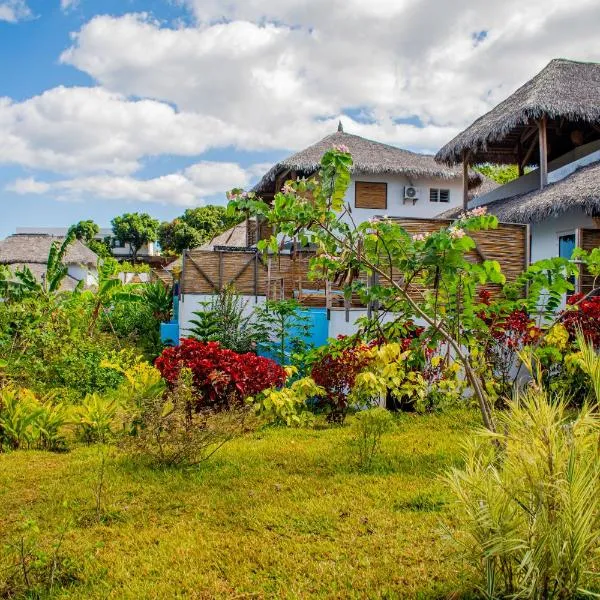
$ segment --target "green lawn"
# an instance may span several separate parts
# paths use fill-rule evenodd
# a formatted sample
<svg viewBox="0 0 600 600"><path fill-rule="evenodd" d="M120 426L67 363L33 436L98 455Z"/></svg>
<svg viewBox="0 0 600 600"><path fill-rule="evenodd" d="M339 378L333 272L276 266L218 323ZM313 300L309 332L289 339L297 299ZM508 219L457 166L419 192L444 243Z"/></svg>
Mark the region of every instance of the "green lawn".
<svg viewBox="0 0 600 600"><path fill-rule="evenodd" d="M460 442L478 422L478 414L463 412L437 416L402 416L397 429L385 441L383 455L367 473L359 471L352 461L348 427L310 430L271 428L233 441L200 468L190 471L155 471L136 464L112 449L107 461L100 522L94 508L100 461L99 447L78 447L66 455L24 451L0 456L0 531L5 542L17 541L22 520L34 518L40 529L40 548L59 540L64 524L70 521L60 552L71 559L78 581L53 592L55 598L419 598L460 597L473 586L472 577L452 543L443 537L441 524L452 526L452 510L447 493L437 477L449 466L460 462Z"/></svg>

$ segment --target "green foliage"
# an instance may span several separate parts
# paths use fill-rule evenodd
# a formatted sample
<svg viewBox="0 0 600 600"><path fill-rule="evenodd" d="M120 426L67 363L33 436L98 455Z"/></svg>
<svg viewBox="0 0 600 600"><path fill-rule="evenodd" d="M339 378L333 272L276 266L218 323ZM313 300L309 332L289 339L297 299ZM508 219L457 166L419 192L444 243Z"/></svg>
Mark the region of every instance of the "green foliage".
<svg viewBox="0 0 600 600"><path fill-rule="evenodd" d="M296 357L309 350L306 340L310 335L310 320L308 316L302 313L302 307L298 301L293 299L277 301L268 301L256 310L256 319L269 334L261 344L261 348L267 351L280 365L293 364Z"/></svg>
<svg viewBox="0 0 600 600"><path fill-rule="evenodd" d="M119 265L117 269L118 272L131 273L139 274L142 273L150 273L151 269L149 265L145 263L132 263L128 261L122 261L117 264Z"/></svg>
<svg viewBox="0 0 600 600"><path fill-rule="evenodd" d="M580 351L577 361L580 367L589 378L594 394L596 403L600 406L600 355L595 349L592 343L588 342L582 333L578 331L577 341Z"/></svg>
<svg viewBox="0 0 600 600"><path fill-rule="evenodd" d="M89 247L90 242L94 240L95 236L99 234L99 226L92 220L82 220L70 227L68 234L72 234L79 240Z"/></svg>
<svg viewBox="0 0 600 600"><path fill-rule="evenodd" d="M33 448L54 451L64 450L66 446L64 430L71 420L67 407L61 403L55 403L50 394L38 399L31 391L23 388L5 387L0 389L0 452L4 449L15 450L21 448Z"/></svg>
<svg viewBox="0 0 600 600"><path fill-rule="evenodd" d="M96 253L101 259L106 259L112 257L112 251L110 246L109 237L107 240L106 238L102 240L93 239L86 243L89 249Z"/></svg>
<svg viewBox="0 0 600 600"><path fill-rule="evenodd" d="M173 306L173 297L172 288L164 284L160 281L145 284L142 290L142 296L145 304L150 310L154 318L158 323L163 322L169 322Z"/></svg>
<svg viewBox="0 0 600 600"><path fill-rule="evenodd" d="M194 248L200 246L204 241L203 234L185 222L181 218L177 218L170 222L165 222L161 223L158 234L158 241L162 250L176 254L181 254L184 250Z"/></svg>
<svg viewBox="0 0 600 600"><path fill-rule="evenodd" d="M501 433L482 431L466 446L465 467L451 470L447 480L458 501L462 529L458 538L467 550L483 579L482 591L486 598L573 598L585 592L583 585L600 545L600 463L598 459L598 441L600 426L598 415L585 406L577 415L570 415L562 398L549 397L540 387L525 392L512 403L509 410L499 415Z"/></svg>
<svg viewBox="0 0 600 600"><path fill-rule="evenodd" d="M277 253L285 239L297 240L303 246L310 244L316 248L316 257L311 260L309 278L324 279L343 287L346 297L356 293L363 303L377 308L358 336L367 340L378 339L389 325L382 322L391 315L399 323L419 320L425 325L422 339L431 347L440 346L456 358L479 405L485 425L494 430L492 407L494 395L488 384L489 365L482 363L490 332L480 315L482 307L477 295L482 286L501 286L502 292L499 301L505 314L520 308L539 311L542 316L549 314L559 306L564 292L573 288L569 282L574 266L564 259L545 261L532 266L515 284L508 285L497 261L484 260L477 264L470 256L477 246L471 233L497 228L498 220L480 207L461 215L450 225L428 234L412 234L394 220L377 218L354 225L352 219L342 218L353 211L345 200L353 160L346 147L333 147L323 155L318 175L312 178L288 181L268 204L252 193L234 189L230 194L229 214L247 214L266 221L273 229L272 238L258 242L259 250ZM411 372L413 392L420 400L424 386L416 372ZM528 285L530 293L525 301L520 294ZM377 283L366 286L363 282L374 277Z"/></svg>
<svg viewBox="0 0 600 600"><path fill-rule="evenodd" d="M141 458L146 459L153 465L163 467L191 467L207 460L227 442L240 434L244 430L248 412L244 409L223 410L218 412L206 411L196 411L192 372L188 369L182 368L177 384L167 393L154 396L142 404L136 428L132 430L132 434L127 440L130 451Z"/></svg>
<svg viewBox="0 0 600 600"><path fill-rule="evenodd" d="M121 216L118 216L111 220L114 235L121 243L129 245L131 259L135 262L139 251L144 245L157 240L159 227L159 222L146 213L139 213L127 213Z"/></svg>
<svg viewBox="0 0 600 600"><path fill-rule="evenodd" d="M498 184L503 185L512 181L519 177L518 169L517 165L497 165L488 163L476 167L477 171L493 180ZM529 173L532 169L528 167L525 168L525 173Z"/></svg>
<svg viewBox="0 0 600 600"><path fill-rule="evenodd" d="M251 398L247 401L252 405L256 413L269 422L283 424L290 426L308 426L315 420L313 414L307 410L307 401L316 397L321 396L326 392L319 386L309 376L295 381L288 386L280 389L271 388L262 393L256 398ZM289 371L289 375L294 374Z"/></svg>
<svg viewBox="0 0 600 600"><path fill-rule="evenodd" d="M190 320L190 337L204 342L213 341L219 342L222 347L241 353L255 351L258 344L267 340L268 333L253 311L247 311L248 301L237 294L232 286L227 286L218 294L213 296L210 301L202 303L204 309L192 313L197 318Z"/></svg>
<svg viewBox="0 0 600 600"><path fill-rule="evenodd" d="M183 215L170 222L163 222L160 227L158 237L159 242L163 250L179 254L185 250L199 246L243 220L241 216L229 216L225 207L210 205L186 210Z"/></svg>
<svg viewBox="0 0 600 600"><path fill-rule="evenodd" d="M63 542L70 524L64 524L57 539L48 544L43 540L40 529L36 521L31 519L23 519L19 526L18 534L6 544L4 553L0 558L0 598L24 598L39 599L52 597L59 588L71 586L77 581L78 566L72 558L63 553Z"/></svg>
<svg viewBox="0 0 600 600"><path fill-rule="evenodd" d="M85 397L81 405L74 409L74 422L76 426L79 437L86 443L104 443L110 440L115 433L117 411L119 407L116 400L107 397L103 397L96 393L92 393Z"/></svg>
<svg viewBox="0 0 600 600"><path fill-rule="evenodd" d="M371 466L374 459L380 451L382 438L387 433L391 431L394 425L394 420L392 414L382 407L373 407L357 413L352 424L352 434L353 432L352 444L355 450L357 463L360 468L367 468Z"/></svg>

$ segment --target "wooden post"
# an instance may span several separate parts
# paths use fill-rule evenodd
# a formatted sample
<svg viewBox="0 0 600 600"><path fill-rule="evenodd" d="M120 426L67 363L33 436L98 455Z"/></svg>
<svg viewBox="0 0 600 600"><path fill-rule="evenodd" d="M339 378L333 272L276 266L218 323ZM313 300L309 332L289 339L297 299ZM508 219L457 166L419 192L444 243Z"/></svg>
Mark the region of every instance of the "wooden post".
<svg viewBox="0 0 600 600"><path fill-rule="evenodd" d="M469 165L468 161L469 157L469 152L464 150L463 155L463 208L466 212L468 208L469 194Z"/></svg>
<svg viewBox="0 0 600 600"><path fill-rule="evenodd" d="M547 162L547 120L545 115L538 121L539 139L539 161L540 183L540 190L544 188L547 184L548 165Z"/></svg>
<svg viewBox="0 0 600 600"><path fill-rule="evenodd" d="M223 252L218 250L219 254L218 275L218 280L219 292L221 292L223 288Z"/></svg>

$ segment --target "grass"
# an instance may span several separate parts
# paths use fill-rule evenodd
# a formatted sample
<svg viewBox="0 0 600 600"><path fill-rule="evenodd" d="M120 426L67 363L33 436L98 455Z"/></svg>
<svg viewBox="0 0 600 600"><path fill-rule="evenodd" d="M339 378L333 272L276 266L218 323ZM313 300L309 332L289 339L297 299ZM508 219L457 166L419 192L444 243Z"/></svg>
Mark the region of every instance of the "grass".
<svg viewBox="0 0 600 600"><path fill-rule="evenodd" d="M40 529L40 544L52 545L69 522L61 549L77 566L77 582L52 591L52 598L121 599L164 598L416 598L463 597L472 586L471 576L452 543L441 534L441 523L452 527L452 510L449 495L436 477L460 458L460 442L478 420L476 413L461 412L435 416L403 416L394 432L384 439L383 453L366 472L354 467L348 427L316 430L267 429L233 441L199 469L155 471L109 448L102 476L101 448L79 447L66 454L21 451L0 456L0 531L4 540L16 540L23 519L35 519Z"/></svg>

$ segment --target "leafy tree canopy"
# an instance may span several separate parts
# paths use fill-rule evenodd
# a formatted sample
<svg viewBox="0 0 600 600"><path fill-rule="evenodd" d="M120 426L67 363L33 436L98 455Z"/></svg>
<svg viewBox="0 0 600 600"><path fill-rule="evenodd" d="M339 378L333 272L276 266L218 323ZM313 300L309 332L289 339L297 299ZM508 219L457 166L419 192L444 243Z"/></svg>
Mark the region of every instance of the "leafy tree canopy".
<svg viewBox="0 0 600 600"><path fill-rule="evenodd" d="M69 229L69 234L73 233L76 239L80 240L87 245L92 241L99 232L99 226L92 220L83 220L73 225Z"/></svg>
<svg viewBox="0 0 600 600"><path fill-rule="evenodd" d="M186 249L193 248L207 242L213 237L239 223L242 218L228 216L226 207L209 205L185 210L183 215L170 222L165 222L161 224L159 232L159 242L163 251L179 253Z"/></svg>
<svg viewBox="0 0 600 600"><path fill-rule="evenodd" d="M128 213L114 218L111 222L114 235L121 243L129 245L131 258L135 261L138 253L142 246L158 239L159 221L153 218L146 213Z"/></svg>
<svg viewBox="0 0 600 600"><path fill-rule="evenodd" d="M487 163L487 164L480 165L475 169L483 175L488 177L499 184L503 185L518 178L519 176L517 165L512 164L510 165L499 165ZM529 168L525 168L526 173L532 170Z"/></svg>

